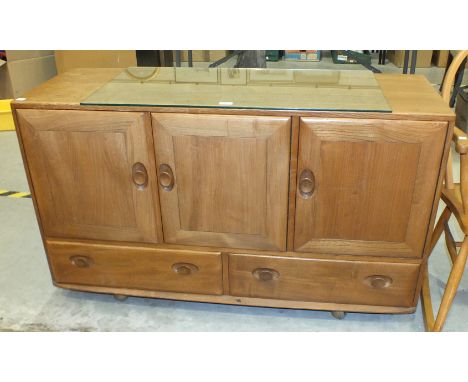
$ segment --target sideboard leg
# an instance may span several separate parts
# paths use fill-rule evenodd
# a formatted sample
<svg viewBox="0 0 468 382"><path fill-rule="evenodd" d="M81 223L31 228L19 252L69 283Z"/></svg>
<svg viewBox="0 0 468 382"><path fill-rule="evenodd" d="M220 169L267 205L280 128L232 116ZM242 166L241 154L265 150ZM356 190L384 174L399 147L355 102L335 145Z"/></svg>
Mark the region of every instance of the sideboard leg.
<svg viewBox="0 0 468 382"><path fill-rule="evenodd" d="M129 296L118 294L114 294L113 296L116 300L121 301L125 301L128 297Z"/></svg>
<svg viewBox="0 0 468 382"><path fill-rule="evenodd" d="M344 319L347 313L343 311L332 311L330 312L332 316L336 319L340 320Z"/></svg>

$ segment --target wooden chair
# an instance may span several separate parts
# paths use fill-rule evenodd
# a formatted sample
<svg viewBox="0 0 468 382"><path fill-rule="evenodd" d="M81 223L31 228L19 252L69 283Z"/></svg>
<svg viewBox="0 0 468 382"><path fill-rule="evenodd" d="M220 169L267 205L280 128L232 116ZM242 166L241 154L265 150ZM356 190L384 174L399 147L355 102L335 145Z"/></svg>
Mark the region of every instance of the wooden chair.
<svg viewBox="0 0 468 382"><path fill-rule="evenodd" d="M455 75L454 85L451 98L450 99L449 106L452 107L454 106L457 94L460 90L460 86L462 82L465 68L466 66L467 58L465 58L463 62L459 65ZM443 85L448 69L452 62L454 57L460 52L456 50L449 50L449 53L442 83ZM442 90L442 84L440 90Z"/></svg>
<svg viewBox="0 0 468 382"><path fill-rule="evenodd" d="M450 151L448 158L444 184L442 190L441 197L446 206L433 231L429 252L430 254L444 230L446 243L452 263L452 267L435 321L430 293L428 275L428 265L426 261L422 292L423 313L427 331L441 331L454 298L463 274L468 255L468 136L460 129L454 126L453 139L455 150L460 156L460 183L454 184L453 179L452 156ZM468 50L458 52L447 71L443 83L441 93L443 100L449 104L451 96L451 92L458 69L468 56ZM455 216L464 234L464 238L462 242L455 241L448 225L448 221L452 214Z"/></svg>

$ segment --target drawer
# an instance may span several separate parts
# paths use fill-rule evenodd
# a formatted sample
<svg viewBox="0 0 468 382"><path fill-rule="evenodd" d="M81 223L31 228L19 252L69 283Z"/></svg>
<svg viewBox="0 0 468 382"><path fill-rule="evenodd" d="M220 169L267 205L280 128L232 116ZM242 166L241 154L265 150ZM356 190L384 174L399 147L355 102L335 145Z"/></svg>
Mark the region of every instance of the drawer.
<svg viewBox="0 0 468 382"><path fill-rule="evenodd" d="M413 305L413 299L420 265L413 263L356 261L328 259L311 259L259 256L239 254L231 254L229 258L229 272L230 294L237 296L335 303L409 307Z"/></svg>
<svg viewBox="0 0 468 382"><path fill-rule="evenodd" d="M147 247L75 243L60 241L61 242L48 241L47 246L51 268L56 282L63 283L123 288L222 295L223 291L222 282L222 269L221 254L217 252L206 252L186 250L158 249Z"/></svg>

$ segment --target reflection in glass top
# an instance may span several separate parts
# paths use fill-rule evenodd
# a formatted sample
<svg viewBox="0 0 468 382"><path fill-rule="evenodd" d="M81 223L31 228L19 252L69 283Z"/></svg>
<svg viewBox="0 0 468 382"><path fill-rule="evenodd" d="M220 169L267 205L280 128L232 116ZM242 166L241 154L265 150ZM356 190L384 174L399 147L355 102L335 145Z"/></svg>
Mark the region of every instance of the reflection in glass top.
<svg viewBox="0 0 468 382"><path fill-rule="evenodd" d="M145 67L133 67L125 70L100 88L81 103L83 105L167 106L174 107L191 107L259 109L307 110L372 111L391 111L372 72L365 70L318 70L296 69L253 69L166 67L155 68Z"/></svg>

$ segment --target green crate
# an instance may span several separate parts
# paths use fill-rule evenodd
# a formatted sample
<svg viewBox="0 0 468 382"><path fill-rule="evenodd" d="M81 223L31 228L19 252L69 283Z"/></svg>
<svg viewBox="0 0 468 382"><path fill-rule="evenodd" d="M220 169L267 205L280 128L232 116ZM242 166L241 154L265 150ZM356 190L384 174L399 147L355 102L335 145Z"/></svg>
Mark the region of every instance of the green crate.
<svg viewBox="0 0 468 382"><path fill-rule="evenodd" d="M334 50L331 51L333 62L333 63L338 64L358 64L359 62L353 58L349 57L345 50L338 50L332 51ZM357 51L352 51L355 55L359 57L363 62L369 65L371 64L371 58L370 54L355 52Z"/></svg>
<svg viewBox="0 0 468 382"><path fill-rule="evenodd" d="M266 61L279 61L279 50L267 50L266 53Z"/></svg>

